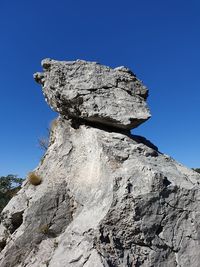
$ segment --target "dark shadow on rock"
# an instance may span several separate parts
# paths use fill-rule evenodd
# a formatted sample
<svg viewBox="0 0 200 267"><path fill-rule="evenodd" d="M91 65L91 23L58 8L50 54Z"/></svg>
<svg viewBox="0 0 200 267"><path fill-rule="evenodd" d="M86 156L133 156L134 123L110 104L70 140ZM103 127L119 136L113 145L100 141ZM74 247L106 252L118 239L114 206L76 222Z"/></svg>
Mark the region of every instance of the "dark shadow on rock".
<svg viewBox="0 0 200 267"><path fill-rule="evenodd" d="M137 135L130 134L130 137L138 143L141 143L153 149L154 149L154 150L159 152L158 147L156 146L147 139L145 137Z"/></svg>
<svg viewBox="0 0 200 267"><path fill-rule="evenodd" d="M118 127L110 126L109 124L105 124L105 123L98 121L100 122L94 121L87 121L89 120L74 118L76 119L71 119L71 125L74 129L78 129L81 125L84 125L90 127L95 128L108 132L114 132L119 133L130 136L130 130L125 129ZM64 115L63 118L65 121L66 119L68 120Z"/></svg>
<svg viewBox="0 0 200 267"><path fill-rule="evenodd" d="M76 129L77 129L82 125L84 125L90 127L95 128L108 132L114 132L123 134L127 136L133 140L138 143L141 143L158 152L161 153L158 149L158 147L156 146L150 141L144 137L142 136L132 134L130 130L112 126L104 124L104 123L92 121L88 121L83 119L72 119L71 122L71 126ZM63 118L65 120L67 119L64 115Z"/></svg>

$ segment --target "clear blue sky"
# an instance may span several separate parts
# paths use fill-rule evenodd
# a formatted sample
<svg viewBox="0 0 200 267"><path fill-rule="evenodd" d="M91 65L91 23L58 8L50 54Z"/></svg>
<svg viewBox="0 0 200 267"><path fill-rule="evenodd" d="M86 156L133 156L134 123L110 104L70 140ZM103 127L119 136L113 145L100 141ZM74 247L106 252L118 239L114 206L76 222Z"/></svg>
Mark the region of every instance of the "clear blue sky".
<svg viewBox="0 0 200 267"><path fill-rule="evenodd" d="M35 83L32 77L33 73L41 70L40 63L41 59L48 57L60 60L68 60L81 59L97 61L103 64L115 67L121 65L129 66L148 87L150 91L150 96L148 100L152 114L152 118L133 132L145 136L157 145L161 151L170 155L179 161L190 167L200 167L200 72L200 0L168 0L164 1L156 0L103 0L99 1L89 0L0 0L0 88L1 92L0 109L1 126L0 137L0 175L5 175L11 173L24 177L26 173L36 167L42 154L37 144L37 139L45 134L49 123L56 116L45 103L40 87Z"/></svg>

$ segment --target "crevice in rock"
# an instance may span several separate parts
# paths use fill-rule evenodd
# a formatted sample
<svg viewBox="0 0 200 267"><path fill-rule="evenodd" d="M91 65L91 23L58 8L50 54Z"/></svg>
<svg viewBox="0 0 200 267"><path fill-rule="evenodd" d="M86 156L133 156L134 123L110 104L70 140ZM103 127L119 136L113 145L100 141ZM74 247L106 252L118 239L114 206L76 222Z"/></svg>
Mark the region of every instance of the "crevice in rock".
<svg viewBox="0 0 200 267"><path fill-rule="evenodd" d="M129 182L128 183L126 188L128 192L129 195L132 191L133 185L133 184Z"/></svg>
<svg viewBox="0 0 200 267"><path fill-rule="evenodd" d="M178 210L182 212L189 212L191 211L181 208L180 208L170 204L170 203L166 201L166 204L172 208Z"/></svg>
<svg viewBox="0 0 200 267"><path fill-rule="evenodd" d="M103 231L103 229L100 229L100 234L99 238L101 242L102 243L106 243L104 244L110 243L110 240L109 235L107 232L106 235Z"/></svg>
<svg viewBox="0 0 200 267"><path fill-rule="evenodd" d="M0 241L0 251L2 251L6 245L6 240L4 239Z"/></svg>
<svg viewBox="0 0 200 267"><path fill-rule="evenodd" d="M10 233L12 234L15 230L19 228L23 221L23 215L24 211L20 211L22 212L19 212L12 214L11 220L11 224Z"/></svg>
<svg viewBox="0 0 200 267"><path fill-rule="evenodd" d="M163 230L163 226L161 225L159 225L156 231L156 235L159 235Z"/></svg>
<svg viewBox="0 0 200 267"><path fill-rule="evenodd" d="M107 263L109 267L117 267L115 264L114 265L110 259L109 260L108 258Z"/></svg>
<svg viewBox="0 0 200 267"><path fill-rule="evenodd" d="M163 181L163 185L167 186L166 187L170 185L172 183L166 178L168 177L164 177Z"/></svg>
<svg viewBox="0 0 200 267"><path fill-rule="evenodd" d="M85 125L90 127L95 128L106 131L107 132L114 132L123 134L128 136L132 136L130 134L130 130L124 129L116 126L116 127L109 125L109 123L106 124L105 122L102 123L100 118L95 118L94 120L90 119L82 119L74 117L75 118L71 118L71 125L74 129L78 129L81 125ZM64 116L63 115L64 119L68 119ZM96 120L100 119L99 120L99 121Z"/></svg>
<svg viewBox="0 0 200 267"><path fill-rule="evenodd" d="M86 257L85 261L83 262L83 266L87 263L91 255L90 253L90 255Z"/></svg>
<svg viewBox="0 0 200 267"><path fill-rule="evenodd" d="M73 259L69 262L70 264L73 263L77 262L84 256L82 255L78 256L77 258Z"/></svg>
<svg viewBox="0 0 200 267"><path fill-rule="evenodd" d="M135 267L140 267L141 265L141 263L137 257L137 259L135 265ZM132 267L131 264L130 267Z"/></svg>
<svg viewBox="0 0 200 267"><path fill-rule="evenodd" d="M138 242L132 241L132 244L136 245L136 246L149 248L149 249L154 251L154 250L150 245L145 243L141 241L142 242Z"/></svg>

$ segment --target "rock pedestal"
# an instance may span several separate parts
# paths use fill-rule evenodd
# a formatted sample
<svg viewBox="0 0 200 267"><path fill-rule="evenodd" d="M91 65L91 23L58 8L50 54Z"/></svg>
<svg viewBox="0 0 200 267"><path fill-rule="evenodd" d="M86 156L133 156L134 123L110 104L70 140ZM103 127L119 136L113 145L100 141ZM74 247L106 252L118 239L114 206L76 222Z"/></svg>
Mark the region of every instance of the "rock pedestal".
<svg viewBox="0 0 200 267"><path fill-rule="evenodd" d="M60 62L52 60L43 60L44 73L37 73L35 77L36 81L42 84L44 94L51 107L61 114L52 124L49 147L34 173L43 178L39 185L32 185L27 178L18 193L4 209L1 215L0 236L0 245L1 249L0 262L0 267L83 267L128 267L132 266L153 267L189 267L198 267L200 262L199 227L200 208L199 204L200 194L199 185L200 175L178 163L168 156L159 152L157 148L144 138L136 136L130 134L129 129L137 126L150 117L149 111L146 104L147 90L130 70L123 67L113 69L91 62L80 61L66 62Z"/></svg>

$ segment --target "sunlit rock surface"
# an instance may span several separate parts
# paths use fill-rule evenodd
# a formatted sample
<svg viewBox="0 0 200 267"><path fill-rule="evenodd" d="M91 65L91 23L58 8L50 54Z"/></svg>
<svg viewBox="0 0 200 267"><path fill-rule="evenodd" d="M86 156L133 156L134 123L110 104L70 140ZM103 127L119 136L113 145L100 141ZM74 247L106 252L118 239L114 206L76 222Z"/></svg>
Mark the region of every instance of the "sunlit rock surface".
<svg viewBox="0 0 200 267"><path fill-rule="evenodd" d="M82 120L80 114L71 116L67 107L52 124L49 147L38 166L34 171L42 177L42 183L37 186L31 185L27 179L24 183L22 188L4 209L1 215L0 236L0 267L7 267L84 267L128 267L132 266L153 267L198 267L200 262L200 224L200 207L199 203L200 195L199 184L200 178L199 174L183 166L168 156L159 152L157 148L143 137L130 135L124 117L120 115L117 124L108 123L105 116L101 123L89 120L89 115ZM52 107L58 110L58 103L54 93L56 89L50 93L50 85L55 89L54 79L50 77L52 71L48 70L43 74L37 74L37 79L44 84L43 89ZM54 68L51 64L68 66L69 62L43 61L45 69ZM81 87L84 83L74 72L63 77L65 83L70 75L74 82L73 91L76 86L75 80L80 81ZM72 64L93 64L92 69L96 64L79 61ZM87 91L88 99L96 96L92 90L91 95ZM137 97L144 100L146 90ZM133 116L127 104L127 116ZM92 108L88 104L87 113L92 112ZM97 71L105 67L98 64ZM91 82L93 87L96 81L98 87L98 79ZM105 71L105 76L111 72L116 70ZM101 72L101 84L104 79ZM81 102L78 108L82 111ZM105 77L105 81L113 79ZM63 92L71 90L65 88ZM88 87L82 90L89 91Z"/></svg>
<svg viewBox="0 0 200 267"><path fill-rule="evenodd" d="M130 129L136 127L150 117L150 113L146 104L146 99L148 95L148 91L130 70L124 67L120 67L113 69L99 64L95 62L89 62L80 60L74 61L63 61L63 62L47 59L42 61L44 72L35 74L35 80L42 85L44 94L50 106L56 111L68 118L81 119L102 124L106 124L115 127L126 129Z"/></svg>

